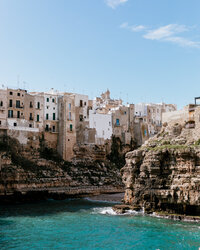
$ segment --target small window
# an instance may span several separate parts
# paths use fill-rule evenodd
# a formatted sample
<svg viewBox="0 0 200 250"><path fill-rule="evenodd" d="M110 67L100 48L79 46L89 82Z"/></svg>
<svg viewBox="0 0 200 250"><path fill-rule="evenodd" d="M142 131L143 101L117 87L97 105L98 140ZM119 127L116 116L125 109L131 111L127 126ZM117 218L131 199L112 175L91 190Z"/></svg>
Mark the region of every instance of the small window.
<svg viewBox="0 0 200 250"><path fill-rule="evenodd" d="M46 114L46 120L50 119L49 118L49 114Z"/></svg>
<svg viewBox="0 0 200 250"><path fill-rule="evenodd" d="M20 101L18 100L16 100L16 108L20 108Z"/></svg>
<svg viewBox="0 0 200 250"><path fill-rule="evenodd" d="M15 128L17 125L17 123L14 123Z"/></svg>
<svg viewBox="0 0 200 250"><path fill-rule="evenodd" d="M9 100L9 107L12 107L12 100Z"/></svg>
<svg viewBox="0 0 200 250"><path fill-rule="evenodd" d="M0 124L1 126L1 122L0 120Z"/></svg>
<svg viewBox="0 0 200 250"><path fill-rule="evenodd" d="M109 122L109 126L111 126L111 122Z"/></svg>
<svg viewBox="0 0 200 250"><path fill-rule="evenodd" d="M33 104L34 103L30 102L30 108L33 108Z"/></svg>
<svg viewBox="0 0 200 250"><path fill-rule="evenodd" d="M53 104L55 101L54 97L52 100Z"/></svg>
<svg viewBox="0 0 200 250"><path fill-rule="evenodd" d="M20 96L20 93L17 93L17 96Z"/></svg>
<svg viewBox="0 0 200 250"><path fill-rule="evenodd" d="M20 111L17 111L17 118L20 118Z"/></svg>
<svg viewBox="0 0 200 250"><path fill-rule="evenodd" d="M45 128L45 131L49 131L49 125L47 124Z"/></svg>
<svg viewBox="0 0 200 250"><path fill-rule="evenodd" d="M120 124L120 120L118 119L116 119L116 125L119 126Z"/></svg>
<svg viewBox="0 0 200 250"><path fill-rule="evenodd" d="M49 106L45 107L48 109L49 109Z"/></svg>
<svg viewBox="0 0 200 250"><path fill-rule="evenodd" d="M74 130L73 129L73 125L71 123L70 125L70 131Z"/></svg>
<svg viewBox="0 0 200 250"><path fill-rule="evenodd" d="M13 118L13 110L8 110L8 118Z"/></svg>
<svg viewBox="0 0 200 250"><path fill-rule="evenodd" d="M124 115L126 115L126 111L125 110Z"/></svg>
<svg viewBox="0 0 200 250"><path fill-rule="evenodd" d="M49 102L49 98L47 98L46 101Z"/></svg>
<svg viewBox="0 0 200 250"><path fill-rule="evenodd" d="M87 103L85 101L84 103L85 107Z"/></svg>
<svg viewBox="0 0 200 250"><path fill-rule="evenodd" d="M55 126L53 126L53 132L55 132Z"/></svg>
<svg viewBox="0 0 200 250"><path fill-rule="evenodd" d="M32 113L30 113L29 119L32 120L33 120Z"/></svg>
<svg viewBox="0 0 200 250"><path fill-rule="evenodd" d="M80 122L84 121L83 120L83 115L80 115L79 118Z"/></svg>
<svg viewBox="0 0 200 250"><path fill-rule="evenodd" d="M13 95L13 92L8 93L11 95Z"/></svg>
<svg viewBox="0 0 200 250"><path fill-rule="evenodd" d="M29 127L32 128L32 124L29 124Z"/></svg>
<svg viewBox="0 0 200 250"><path fill-rule="evenodd" d="M67 140L70 141L70 139Z"/></svg>
<svg viewBox="0 0 200 250"><path fill-rule="evenodd" d="M37 122L39 122L39 115L37 115Z"/></svg>
<svg viewBox="0 0 200 250"><path fill-rule="evenodd" d="M37 102L37 109L40 109L40 102Z"/></svg>
<svg viewBox="0 0 200 250"><path fill-rule="evenodd" d="M53 113L53 120L56 120L56 115L57 114Z"/></svg>
<svg viewBox="0 0 200 250"><path fill-rule="evenodd" d="M71 103L69 103L69 110L71 110Z"/></svg>
<svg viewBox="0 0 200 250"><path fill-rule="evenodd" d="M71 112L69 112L69 120L72 120L71 116Z"/></svg>
<svg viewBox="0 0 200 250"><path fill-rule="evenodd" d="M83 107L83 100L80 100L80 107Z"/></svg>
<svg viewBox="0 0 200 250"><path fill-rule="evenodd" d="M3 101L1 101L0 104L1 108L3 105Z"/></svg>

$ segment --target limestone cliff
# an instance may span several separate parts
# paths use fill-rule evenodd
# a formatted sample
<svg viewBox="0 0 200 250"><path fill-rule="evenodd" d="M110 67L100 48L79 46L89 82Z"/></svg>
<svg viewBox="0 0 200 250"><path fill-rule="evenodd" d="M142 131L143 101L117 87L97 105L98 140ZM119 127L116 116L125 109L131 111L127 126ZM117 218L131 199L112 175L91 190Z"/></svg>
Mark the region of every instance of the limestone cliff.
<svg viewBox="0 0 200 250"><path fill-rule="evenodd" d="M17 141L8 137L5 137L0 139L0 202L11 201L15 201L32 200L44 198L51 198L60 199L68 197L79 197L83 195L87 195L110 192L118 192L123 191L123 185L121 181L120 170L116 165L105 159L104 161L96 160L94 161L92 157L88 157L88 159L76 160L71 163L64 161L53 151L46 148L41 150L23 148Z"/></svg>
<svg viewBox="0 0 200 250"><path fill-rule="evenodd" d="M200 139L199 141L200 135L195 127L191 128L182 124L175 124L172 126L165 125L157 136L150 139L140 148L126 154L126 165L121 169L122 177L126 190L124 200L125 204L130 205L134 208L140 209L144 208L145 212L164 211L168 213L174 213L190 215L200 215Z"/></svg>

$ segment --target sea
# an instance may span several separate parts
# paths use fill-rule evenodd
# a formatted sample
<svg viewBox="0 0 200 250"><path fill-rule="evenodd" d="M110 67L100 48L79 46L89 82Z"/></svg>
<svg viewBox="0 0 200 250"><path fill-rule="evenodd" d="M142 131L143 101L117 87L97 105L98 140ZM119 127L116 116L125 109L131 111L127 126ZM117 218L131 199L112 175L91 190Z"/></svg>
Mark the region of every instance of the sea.
<svg viewBox="0 0 200 250"><path fill-rule="evenodd" d="M143 211L137 212L133 211L123 215L118 215L111 209L115 202L98 201L87 198L80 199L68 199L60 201L50 200L35 203L0 206L0 249L20 249L18 250L29 249L149 249L193 249L200 250L200 224L196 223L175 221L168 219L159 218L152 216L144 215Z"/></svg>

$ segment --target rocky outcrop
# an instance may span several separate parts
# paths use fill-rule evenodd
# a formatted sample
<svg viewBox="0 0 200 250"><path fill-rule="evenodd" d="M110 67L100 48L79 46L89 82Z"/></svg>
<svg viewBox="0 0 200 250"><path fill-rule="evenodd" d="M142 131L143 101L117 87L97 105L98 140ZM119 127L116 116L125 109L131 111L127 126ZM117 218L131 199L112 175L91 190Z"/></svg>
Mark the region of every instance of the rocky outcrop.
<svg viewBox="0 0 200 250"><path fill-rule="evenodd" d="M0 141L0 202L20 201L41 199L46 198L63 199L67 197L78 197L88 195L95 195L101 193L123 192L124 188L122 182L119 168L108 160L100 161L89 159L76 160L72 163L64 161L54 152L46 148L41 151L33 149L24 149L16 140L6 137Z"/></svg>
<svg viewBox="0 0 200 250"><path fill-rule="evenodd" d="M126 164L121 171L123 181L125 185L125 192L124 203L144 210L149 213L157 211L164 211L168 213L184 214L189 215L200 215L200 141L196 136L195 128L186 128L182 125L176 124L172 126L165 125L160 133L146 142L141 148L126 154Z"/></svg>

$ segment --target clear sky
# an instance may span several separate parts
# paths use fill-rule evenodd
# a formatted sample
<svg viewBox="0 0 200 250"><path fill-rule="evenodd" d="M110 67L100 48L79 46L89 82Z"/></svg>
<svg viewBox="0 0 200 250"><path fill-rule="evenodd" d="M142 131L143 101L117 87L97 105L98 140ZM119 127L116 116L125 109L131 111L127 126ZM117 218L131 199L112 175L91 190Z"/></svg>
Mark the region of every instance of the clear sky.
<svg viewBox="0 0 200 250"><path fill-rule="evenodd" d="M92 98L108 88L111 92L111 97L116 98L121 97L126 102L132 103L145 102L158 102L177 103L179 108L193 101L194 96L200 96L200 0L194 0L0 0L0 83L9 86L18 87L41 91L53 88L63 91L71 91L87 94Z"/></svg>

